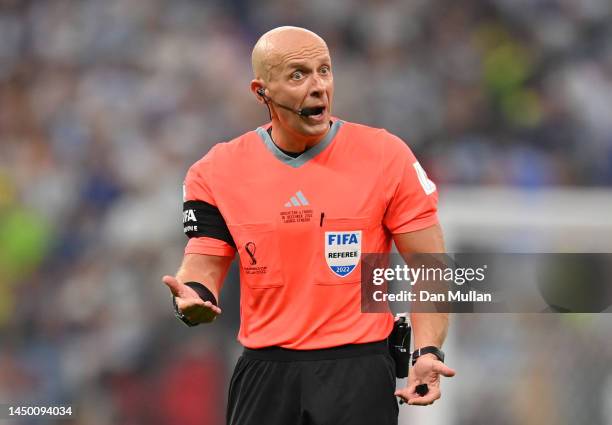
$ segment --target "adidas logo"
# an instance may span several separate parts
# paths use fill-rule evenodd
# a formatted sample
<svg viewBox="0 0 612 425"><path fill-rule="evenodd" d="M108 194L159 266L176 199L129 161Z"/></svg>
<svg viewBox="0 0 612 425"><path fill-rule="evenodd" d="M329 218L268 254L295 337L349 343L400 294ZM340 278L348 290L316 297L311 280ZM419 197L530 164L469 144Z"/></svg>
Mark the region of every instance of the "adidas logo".
<svg viewBox="0 0 612 425"><path fill-rule="evenodd" d="M297 191L294 196L292 196L288 202L283 205L288 208L292 207L296 207L309 205L309 202L301 191Z"/></svg>

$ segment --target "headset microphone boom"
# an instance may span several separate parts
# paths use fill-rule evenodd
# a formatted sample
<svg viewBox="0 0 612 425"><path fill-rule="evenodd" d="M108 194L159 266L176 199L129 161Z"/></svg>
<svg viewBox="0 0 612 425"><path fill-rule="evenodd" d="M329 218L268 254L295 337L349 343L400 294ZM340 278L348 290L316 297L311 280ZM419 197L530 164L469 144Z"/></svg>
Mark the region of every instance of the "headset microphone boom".
<svg viewBox="0 0 612 425"><path fill-rule="evenodd" d="M265 94L265 88L258 88L257 92L264 100L266 104L269 102L274 104L282 108L290 111L302 117L306 117L314 115L317 115L323 111L323 107L311 107L296 109L287 106L279 103L275 101L270 97Z"/></svg>

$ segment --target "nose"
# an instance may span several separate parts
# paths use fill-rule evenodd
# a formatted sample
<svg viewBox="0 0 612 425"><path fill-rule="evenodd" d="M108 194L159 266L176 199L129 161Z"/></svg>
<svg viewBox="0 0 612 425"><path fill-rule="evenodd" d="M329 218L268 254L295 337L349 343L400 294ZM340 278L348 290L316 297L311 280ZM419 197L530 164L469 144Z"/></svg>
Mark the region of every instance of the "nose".
<svg viewBox="0 0 612 425"><path fill-rule="evenodd" d="M322 97L323 94L325 90L325 84L322 77L318 76L319 75L314 75L313 78L312 83L310 87L310 96L312 96L318 98Z"/></svg>

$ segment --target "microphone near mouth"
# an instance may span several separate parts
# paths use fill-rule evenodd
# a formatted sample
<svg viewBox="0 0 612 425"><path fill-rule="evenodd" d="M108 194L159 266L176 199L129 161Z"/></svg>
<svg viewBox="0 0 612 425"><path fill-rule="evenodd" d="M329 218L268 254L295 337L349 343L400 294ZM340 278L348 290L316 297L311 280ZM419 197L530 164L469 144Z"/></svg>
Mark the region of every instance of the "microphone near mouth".
<svg viewBox="0 0 612 425"><path fill-rule="evenodd" d="M301 117L306 117L310 116L317 115L323 112L324 108L322 107L309 107L297 109L294 109L288 106L279 103L275 101L270 97L265 94L265 90L266 89L262 88L257 89L257 93L263 98L266 103L270 102L282 108L290 111Z"/></svg>

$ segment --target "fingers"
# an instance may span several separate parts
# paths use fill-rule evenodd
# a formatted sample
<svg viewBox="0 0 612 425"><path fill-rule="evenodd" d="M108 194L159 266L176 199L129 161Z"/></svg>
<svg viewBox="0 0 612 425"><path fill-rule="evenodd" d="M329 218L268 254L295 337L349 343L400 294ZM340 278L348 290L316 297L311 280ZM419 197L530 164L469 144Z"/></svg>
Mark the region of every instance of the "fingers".
<svg viewBox="0 0 612 425"><path fill-rule="evenodd" d="M222 310L209 301L203 301L195 291L181 283L173 276L166 275L161 279L168 287L175 298L177 307L182 314L186 316L189 321L193 323L208 323L213 321L216 317L222 313Z"/></svg>
<svg viewBox="0 0 612 425"><path fill-rule="evenodd" d="M423 396L420 396L416 391L416 385L411 385L411 386L398 390L394 394L402 399L401 400L400 403L406 403L410 405L415 405L424 406L433 404L437 400L441 398L441 392L438 387L429 386L429 392Z"/></svg>
<svg viewBox="0 0 612 425"><path fill-rule="evenodd" d="M433 366L433 371L442 375L446 377L451 377L455 376L456 372L454 370L447 366L443 363L439 361L436 361Z"/></svg>
<svg viewBox="0 0 612 425"><path fill-rule="evenodd" d="M410 387L406 387L399 390L396 390L394 394L395 396L400 397L400 404L408 402L410 393Z"/></svg>
<svg viewBox="0 0 612 425"><path fill-rule="evenodd" d="M179 309L187 318L191 323L209 323L216 319L216 318L222 311L219 307L214 305L209 301L204 302L200 300L186 300L178 298L176 300Z"/></svg>
<svg viewBox="0 0 612 425"><path fill-rule="evenodd" d="M441 397L441 392L439 386L440 380L439 376L451 377L455 376L456 372L441 361L424 358L413 368L408 380L408 385L404 388L396 391L394 394L402 399L400 402L406 402L410 405L426 406L432 404ZM417 392L417 387L427 384L428 393L424 393L420 391L422 395Z"/></svg>
<svg viewBox="0 0 612 425"><path fill-rule="evenodd" d="M406 388L403 389L394 391L394 395L397 397L399 397L403 399L407 400L407 395L404 395L404 393L406 390Z"/></svg>
<svg viewBox="0 0 612 425"><path fill-rule="evenodd" d="M433 404L437 400L441 398L441 393L438 387L430 387L429 392L423 396L419 396L416 392L414 393L416 396L409 399L408 402L409 405L415 405L424 406Z"/></svg>
<svg viewBox="0 0 612 425"><path fill-rule="evenodd" d="M216 315L221 314L222 310L217 306L216 306L209 301L204 302L200 299L185 299L176 297L177 306L180 311L187 315L191 312L204 311L208 310L213 312Z"/></svg>
<svg viewBox="0 0 612 425"><path fill-rule="evenodd" d="M217 306L216 306L209 301L205 301L207 302L204 302L204 306L205 306L212 310L214 313L218 315L222 313L222 310Z"/></svg>
<svg viewBox="0 0 612 425"><path fill-rule="evenodd" d="M401 398L403 402L407 403L410 399L414 397L418 397L418 394L416 392L416 384L411 384L399 390L396 390L394 394L395 395Z"/></svg>
<svg viewBox="0 0 612 425"><path fill-rule="evenodd" d="M183 314L187 314L187 311L191 311L196 310L199 308L205 307L205 303L199 299L185 299L180 297L176 297L176 303L178 308Z"/></svg>
<svg viewBox="0 0 612 425"><path fill-rule="evenodd" d="M179 296L181 285L175 277L167 275L163 276L162 280L168 287L173 295L177 297Z"/></svg>

